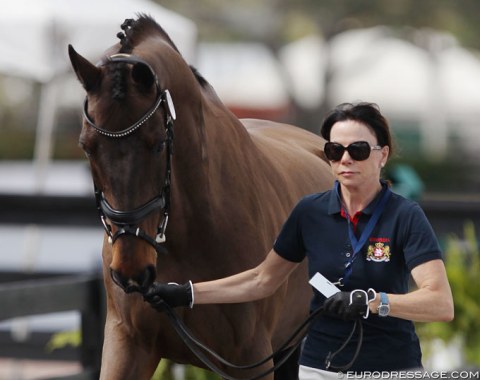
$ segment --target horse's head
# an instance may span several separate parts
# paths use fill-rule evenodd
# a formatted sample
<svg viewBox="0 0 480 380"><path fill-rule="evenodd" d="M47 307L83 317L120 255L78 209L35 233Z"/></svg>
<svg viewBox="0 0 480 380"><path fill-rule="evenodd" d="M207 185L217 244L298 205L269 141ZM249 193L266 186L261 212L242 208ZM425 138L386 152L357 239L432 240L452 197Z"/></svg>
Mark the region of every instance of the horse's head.
<svg viewBox="0 0 480 380"><path fill-rule="evenodd" d="M156 278L156 255L164 251L163 244L168 217L170 197L171 156L175 113L169 91L159 78L164 72L159 72L147 61L149 56L145 47L136 50L132 47L139 38L129 23L122 26L125 32L119 35L123 43L111 48L119 50L116 54L108 55L99 65L94 65L80 55L69 45L69 54L72 65L87 94L84 105L84 120L79 142L89 159L94 183L97 204L110 246L105 258L114 282L127 292L146 290ZM175 47L160 44L165 50L164 55L178 54ZM153 21L147 18L147 24Z"/></svg>

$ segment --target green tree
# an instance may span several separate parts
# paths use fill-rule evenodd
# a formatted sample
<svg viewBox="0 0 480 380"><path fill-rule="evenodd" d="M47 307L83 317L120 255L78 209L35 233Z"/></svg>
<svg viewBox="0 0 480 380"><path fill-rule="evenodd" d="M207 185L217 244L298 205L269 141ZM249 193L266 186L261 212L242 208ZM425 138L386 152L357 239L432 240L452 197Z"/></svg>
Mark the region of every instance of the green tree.
<svg viewBox="0 0 480 380"><path fill-rule="evenodd" d="M422 341L426 342L426 346L432 339L439 338L447 342L460 337L464 344L464 354L468 365L480 366L480 305L479 301L480 285L478 278L480 271L480 250L473 223L469 221L465 226L464 239L452 235L447 239L446 254L446 269L453 295L455 316L453 321L446 323L439 323L417 324L417 330Z"/></svg>
<svg viewBox="0 0 480 380"><path fill-rule="evenodd" d="M468 47L480 49L480 24L477 19L480 12L480 2L473 0L454 1L448 0L340 0L333 1L325 0L267 0L263 1L247 0L239 2L216 0L198 0L193 7L191 0L155 0L160 4L183 14L196 22L200 30L201 40L241 38L242 39L253 39L271 44L282 44L294 38L298 38L298 32L309 32L313 27L323 34L326 39L340 32L353 27L370 27L376 25L388 25L402 27L406 25L417 28L429 28L447 30L458 38L461 44Z"/></svg>

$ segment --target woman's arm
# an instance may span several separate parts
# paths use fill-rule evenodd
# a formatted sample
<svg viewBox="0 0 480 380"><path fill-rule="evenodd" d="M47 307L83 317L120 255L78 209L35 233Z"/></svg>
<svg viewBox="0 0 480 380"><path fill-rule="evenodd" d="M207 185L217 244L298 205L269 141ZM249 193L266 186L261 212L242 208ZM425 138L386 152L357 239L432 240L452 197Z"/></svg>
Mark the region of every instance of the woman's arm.
<svg viewBox="0 0 480 380"><path fill-rule="evenodd" d="M388 294L390 306L390 316L421 322L446 321L452 321L454 314L453 299L444 264L442 260L436 259L419 265L413 269L411 273L418 289L409 293L403 295L399 294ZM380 302L380 296L377 294L376 300L370 303L370 311L377 314L377 308Z"/></svg>
<svg viewBox="0 0 480 380"><path fill-rule="evenodd" d="M237 303L253 301L264 298L274 293L283 282L287 279L289 274L297 267L298 263L292 262L285 259L280 256L272 249L263 262L256 267L246 271L224 278L216 280L194 284L195 304L230 303Z"/></svg>

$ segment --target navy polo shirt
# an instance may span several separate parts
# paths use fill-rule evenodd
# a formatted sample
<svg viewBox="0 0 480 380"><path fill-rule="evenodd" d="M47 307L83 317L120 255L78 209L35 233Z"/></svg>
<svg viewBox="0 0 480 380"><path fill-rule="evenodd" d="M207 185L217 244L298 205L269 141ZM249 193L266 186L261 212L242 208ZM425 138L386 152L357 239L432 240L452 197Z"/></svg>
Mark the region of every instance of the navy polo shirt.
<svg viewBox="0 0 480 380"><path fill-rule="evenodd" d="M342 290L365 289L372 288L379 292L402 294L408 293L410 271L417 265L442 257L435 234L423 211L418 204L392 192L379 219L370 236L353 262L351 275ZM307 256L310 279L317 271L333 282L344 276L345 264L351 259L352 249L348 233L348 226L337 192L333 190L306 196L296 205L284 225L274 245L274 250L282 257L289 261L300 262ZM370 314L369 318L364 321L364 336L361 351L351 370L356 371L388 371L421 367L421 349L412 321L391 317L380 317ZM343 343L351 332L354 323L321 316L315 320L308 334L299 364L325 370L325 359L330 351L335 352ZM382 182L383 189L377 196L361 213L356 224L355 235L359 238L387 186ZM334 359L332 365L344 365L352 360L356 348L357 336ZM311 304L312 311L323 304L325 297L313 288L314 294Z"/></svg>

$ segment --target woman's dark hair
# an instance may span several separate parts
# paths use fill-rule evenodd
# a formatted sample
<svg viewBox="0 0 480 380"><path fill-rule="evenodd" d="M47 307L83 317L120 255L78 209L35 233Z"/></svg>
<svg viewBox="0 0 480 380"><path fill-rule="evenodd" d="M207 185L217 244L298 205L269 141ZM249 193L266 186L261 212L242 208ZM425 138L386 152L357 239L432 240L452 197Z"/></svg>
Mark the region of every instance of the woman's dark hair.
<svg viewBox="0 0 480 380"><path fill-rule="evenodd" d="M393 152L392 139L388 123L384 116L381 114L378 105L372 103L362 102L357 104L347 103L342 103L335 108L327 115L322 124L320 132L322 137L328 141L330 141L330 133L334 124L340 121L352 120L362 123L371 129L374 133L380 146L389 146L389 156L391 156Z"/></svg>

